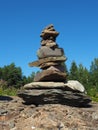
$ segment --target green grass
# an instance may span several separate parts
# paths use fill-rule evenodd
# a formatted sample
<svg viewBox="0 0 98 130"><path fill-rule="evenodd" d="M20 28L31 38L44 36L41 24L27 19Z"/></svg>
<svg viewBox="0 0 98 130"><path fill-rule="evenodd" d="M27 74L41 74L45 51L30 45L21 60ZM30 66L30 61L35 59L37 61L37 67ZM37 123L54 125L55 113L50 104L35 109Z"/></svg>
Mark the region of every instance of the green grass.
<svg viewBox="0 0 98 130"><path fill-rule="evenodd" d="M91 97L92 101L97 102L98 102L98 91L95 89L89 89L87 92L87 94Z"/></svg>
<svg viewBox="0 0 98 130"><path fill-rule="evenodd" d="M97 102L98 102L98 97L91 97L92 101Z"/></svg>
<svg viewBox="0 0 98 130"><path fill-rule="evenodd" d="M3 95L16 96L17 94L18 89L14 88L0 88L0 95L5 96Z"/></svg>

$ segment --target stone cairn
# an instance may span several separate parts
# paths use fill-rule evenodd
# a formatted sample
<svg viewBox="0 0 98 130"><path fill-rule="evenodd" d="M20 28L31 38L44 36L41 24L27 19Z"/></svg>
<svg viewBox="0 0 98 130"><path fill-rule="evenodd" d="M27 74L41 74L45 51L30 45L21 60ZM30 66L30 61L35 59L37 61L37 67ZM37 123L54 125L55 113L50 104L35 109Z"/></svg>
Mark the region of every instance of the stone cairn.
<svg viewBox="0 0 98 130"><path fill-rule="evenodd" d="M56 31L55 31L54 27L52 24L50 25L43 30L40 36L42 38L41 43L41 48L37 51L37 55L39 60L31 63L28 65L33 66L40 67L42 70L43 71L39 73L35 76L34 81L49 81L62 82L60 81L65 82L66 80L66 74L64 66L64 62L66 59L65 55L64 57L64 52L62 48L59 48L56 42L56 37L60 34Z"/></svg>
<svg viewBox="0 0 98 130"><path fill-rule="evenodd" d="M55 27L51 24L45 28L42 32L40 36L42 38L41 42L41 46L39 50L37 52L38 60L30 63L29 64L30 67L34 67L32 66L38 67L42 69L42 71L36 74L34 78L34 82L24 85L24 90L18 93L19 97L23 98L23 99L25 102L25 104L35 104L36 106L44 104L51 104L49 103L55 104L59 104L57 103L64 104L74 106L86 106L91 100L85 93L85 89L83 85L77 81L72 80L68 81L66 79L67 76L65 68L64 63L66 60L66 58L64 54L64 51L61 47L60 49L58 45L56 42L56 37L60 34L53 28Z"/></svg>

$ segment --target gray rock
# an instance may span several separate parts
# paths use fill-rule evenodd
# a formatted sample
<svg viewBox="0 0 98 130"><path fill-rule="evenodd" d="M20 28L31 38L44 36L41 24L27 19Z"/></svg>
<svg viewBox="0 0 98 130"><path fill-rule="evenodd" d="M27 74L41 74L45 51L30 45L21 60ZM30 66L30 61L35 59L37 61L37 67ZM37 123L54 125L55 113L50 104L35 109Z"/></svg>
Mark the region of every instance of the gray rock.
<svg viewBox="0 0 98 130"><path fill-rule="evenodd" d="M15 124L14 120L12 121L10 121L9 125L10 129L15 128Z"/></svg>
<svg viewBox="0 0 98 130"><path fill-rule="evenodd" d="M65 90L69 90L74 91L83 92L81 93L85 92L85 88L82 86L79 90L79 87L75 87L75 85L74 83L73 85L74 87L73 87L69 85L68 87L68 83L69 81L65 83L63 82L35 82L29 83L25 85L24 84L24 89L35 89L33 88L37 89L40 88L38 89L43 88L64 88ZM74 81L76 82L80 84L82 84L78 82L78 81Z"/></svg>
<svg viewBox="0 0 98 130"><path fill-rule="evenodd" d="M24 85L24 89L25 89L24 91L20 91L18 94L19 97L23 98L25 104L33 104L37 105L50 104L60 104L72 106L80 106L80 107L84 106L88 106L91 101L91 100L87 95L83 93L83 90L81 93L79 89L73 89L73 88L66 85L64 84L66 83L60 82L34 82ZM93 118L98 118L94 116L96 115L95 114L93 114Z"/></svg>
<svg viewBox="0 0 98 130"><path fill-rule="evenodd" d="M68 59L64 56L60 56L62 57L51 57L40 59L37 61L36 61L29 63L30 68L31 67L35 66L38 67L43 64L49 62L63 62L67 60Z"/></svg>
<svg viewBox="0 0 98 130"><path fill-rule="evenodd" d="M7 110L1 109L0 111L0 115L5 115L9 112Z"/></svg>
<svg viewBox="0 0 98 130"><path fill-rule="evenodd" d="M45 89L49 88L47 89L51 88L55 88L53 89L59 88L63 89L64 87L64 90L76 91L84 93L82 92L85 92L80 89L77 89L77 87L75 88L74 86L74 88L70 86L66 85L68 83L60 82L31 82L33 83L29 83L23 86L25 87L22 88L27 89L40 89L45 88L43 89L47 88Z"/></svg>
<svg viewBox="0 0 98 130"><path fill-rule="evenodd" d="M61 88L66 87L63 82L31 82L33 83L29 83L25 85L24 84L24 89L35 89L33 88L37 89L40 88L38 89L43 88Z"/></svg>
<svg viewBox="0 0 98 130"><path fill-rule="evenodd" d="M56 42L50 39L46 39L48 40L42 40L41 42L41 46L46 46L50 47L57 46Z"/></svg>
<svg viewBox="0 0 98 130"><path fill-rule="evenodd" d="M53 57L51 56L55 57L59 57L64 55L64 52L62 48L57 48L53 49L46 46L42 46L37 52L37 55L39 59L50 57Z"/></svg>
<svg viewBox="0 0 98 130"><path fill-rule="evenodd" d="M50 67L48 66L56 66L62 64L58 62L46 62L48 63L44 63L39 66L42 70L43 69Z"/></svg>
<svg viewBox="0 0 98 130"><path fill-rule="evenodd" d="M48 70L44 70L41 72L37 73L35 77L34 76L34 81L37 82L42 81L46 81L44 82L49 81L61 82L65 82L66 80L66 75L67 77L66 73L61 72L56 70L50 70L52 69Z"/></svg>
<svg viewBox="0 0 98 130"><path fill-rule="evenodd" d="M79 81L75 80L69 80L69 82L68 80L66 84L65 82L65 86L69 86L68 87L74 90L77 90L81 92L85 92L85 88L84 87Z"/></svg>
<svg viewBox="0 0 98 130"><path fill-rule="evenodd" d="M65 72L65 69L63 65L59 65L55 66L51 66L46 70L52 70L61 72Z"/></svg>
<svg viewBox="0 0 98 130"><path fill-rule="evenodd" d="M25 104L33 104L37 105L48 104L60 104L72 106L87 106L91 101L91 99L86 95L82 93L75 91L70 91L66 90L65 92L64 88L58 89L47 89L41 88L43 89L35 89L29 90L25 90L19 93L18 94L19 97L23 98Z"/></svg>
<svg viewBox="0 0 98 130"><path fill-rule="evenodd" d="M55 31L54 26L51 24L49 25L44 29L40 35L40 37L42 37L44 39L50 38L48 37L50 36L56 37L60 34L59 33Z"/></svg>
<svg viewBox="0 0 98 130"><path fill-rule="evenodd" d="M98 110L97 112L93 112L92 115L92 119L94 120L98 120Z"/></svg>
<svg viewBox="0 0 98 130"><path fill-rule="evenodd" d="M54 42L48 43L47 41L46 46L51 48L55 47L55 48L59 46Z"/></svg>

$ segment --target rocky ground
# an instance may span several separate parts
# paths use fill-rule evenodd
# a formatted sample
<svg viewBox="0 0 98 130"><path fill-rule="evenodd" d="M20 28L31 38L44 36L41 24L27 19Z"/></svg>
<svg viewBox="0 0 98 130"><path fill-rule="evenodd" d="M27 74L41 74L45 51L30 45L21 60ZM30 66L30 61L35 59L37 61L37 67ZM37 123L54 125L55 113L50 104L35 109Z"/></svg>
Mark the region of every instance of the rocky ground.
<svg viewBox="0 0 98 130"><path fill-rule="evenodd" d="M26 105L24 104L22 99L18 97L14 97L0 96L0 130L98 130L98 103L92 103L87 107L78 107L65 105L59 104L46 104L40 105L36 107L35 105Z"/></svg>

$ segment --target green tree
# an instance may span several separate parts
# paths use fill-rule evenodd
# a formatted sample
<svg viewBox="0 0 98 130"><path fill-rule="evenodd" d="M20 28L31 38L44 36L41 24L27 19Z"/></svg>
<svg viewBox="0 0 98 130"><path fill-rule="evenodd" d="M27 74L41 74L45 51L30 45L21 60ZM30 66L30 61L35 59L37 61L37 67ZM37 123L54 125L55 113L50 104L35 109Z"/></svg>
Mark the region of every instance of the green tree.
<svg viewBox="0 0 98 130"><path fill-rule="evenodd" d="M16 88L21 86L22 84L22 71L20 67L16 67L14 63L9 64L11 65L5 66L2 68L2 74L1 78L6 81L7 81L8 86L12 86L16 87Z"/></svg>
<svg viewBox="0 0 98 130"><path fill-rule="evenodd" d="M83 84L86 89L88 89L89 81L89 74L88 70L84 67L83 66L82 64L79 64L78 69L78 76L77 80Z"/></svg>
<svg viewBox="0 0 98 130"><path fill-rule="evenodd" d="M75 80L77 80L78 76L78 68L74 60L71 64L71 66L69 72L68 79Z"/></svg>
<svg viewBox="0 0 98 130"><path fill-rule="evenodd" d="M0 80L2 77L2 68L0 66Z"/></svg>
<svg viewBox="0 0 98 130"><path fill-rule="evenodd" d="M23 76L23 85L34 81L35 72L32 72L30 76L26 77L27 76Z"/></svg>
<svg viewBox="0 0 98 130"><path fill-rule="evenodd" d="M27 81L28 79L28 83L33 82L34 81L35 73L36 72L32 72L30 76L28 76Z"/></svg>
<svg viewBox="0 0 98 130"><path fill-rule="evenodd" d="M91 62L90 71L90 84L93 86L91 87L95 87L98 92L98 59L96 58L95 57L94 61Z"/></svg>

